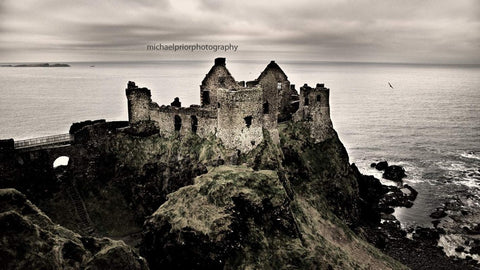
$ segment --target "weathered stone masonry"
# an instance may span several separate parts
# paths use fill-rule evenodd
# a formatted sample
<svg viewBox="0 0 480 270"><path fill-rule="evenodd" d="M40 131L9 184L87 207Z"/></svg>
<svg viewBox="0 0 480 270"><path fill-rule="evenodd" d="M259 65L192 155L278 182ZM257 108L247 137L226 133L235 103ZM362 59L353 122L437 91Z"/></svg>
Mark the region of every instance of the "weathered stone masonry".
<svg viewBox="0 0 480 270"><path fill-rule="evenodd" d="M228 148L238 149L242 151L247 151L251 149L263 140L263 134L264 122L262 110L262 97L263 93L261 88L257 87L245 88L237 90L227 90L221 88L217 90L217 94L219 106L218 111L218 126L217 135Z"/></svg>
<svg viewBox="0 0 480 270"><path fill-rule="evenodd" d="M324 84L317 84L315 88L310 87L306 84L300 88L300 92L299 109L294 113L293 117L295 121L310 121L310 133L317 143L330 138L333 134L333 128L330 116L329 99L329 89L324 87Z"/></svg>
<svg viewBox="0 0 480 270"><path fill-rule="evenodd" d="M182 107L177 97L170 106L160 105L151 101L151 93L149 89L137 87L134 82L129 82L126 91L128 102L129 125L137 125L145 122L154 123L162 136L169 136L174 134L185 135L189 133L195 133L202 138L213 134L220 139L228 149L237 149L243 152L247 152L263 141L264 130L268 131L274 143L279 141L278 122L289 120L311 122L312 137L319 141L327 139L331 133L331 124L329 110L329 89L323 87L323 84L317 84L317 88L312 88L305 84L300 90L300 96L290 83L286 75L278 65L272 60L256 80L245 83L236 81L226 67L225 58L217 58L214 65L203 80L200 89L201 105L192 105L188 107Z"/></svg>

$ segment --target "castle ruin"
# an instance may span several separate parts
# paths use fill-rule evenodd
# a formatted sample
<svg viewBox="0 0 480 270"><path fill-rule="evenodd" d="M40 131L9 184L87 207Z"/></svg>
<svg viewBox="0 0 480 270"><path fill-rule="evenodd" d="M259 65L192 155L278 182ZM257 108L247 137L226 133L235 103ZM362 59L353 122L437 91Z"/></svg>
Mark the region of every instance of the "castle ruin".
<svg viewBox="0 0 480 270"><path fill-rule="evenodd" d="M329 89L318 83L314 89L306 84L300 88L300 95L294 85L290 83L286 75L275 62L271 61L257 79L247 82L235 80L226 67L225 58L216 58L212 67L200 85L200 94L201 104L183 108L178 97L169 105L160 106L151 99L150 89L137 87L134 82L129 82L126 91L128 106L129 125L133 126L147 123L154 124L162 136L169 136L176 134L182 136L190 133L194 133L201 137L213 135L220 139L227 148L248 152L264 140L264 131L268 131L274 143L279 143L278 123L290 120L310 122L311 136L318 142L325 140L331 135L332 126L329 109Z"/></svg>

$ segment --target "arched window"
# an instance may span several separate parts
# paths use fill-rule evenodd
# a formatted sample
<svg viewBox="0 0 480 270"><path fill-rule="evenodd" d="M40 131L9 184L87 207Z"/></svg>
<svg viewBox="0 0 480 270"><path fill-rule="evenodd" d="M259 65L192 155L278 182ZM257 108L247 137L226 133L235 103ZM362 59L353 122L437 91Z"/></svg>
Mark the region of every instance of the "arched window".
<svg viewBox="0 0 480 270"><path fill-rule="evenodd" d="M305 97L304 101L304 105L307 106L309 105L309 101L308 97Z"/></svg>

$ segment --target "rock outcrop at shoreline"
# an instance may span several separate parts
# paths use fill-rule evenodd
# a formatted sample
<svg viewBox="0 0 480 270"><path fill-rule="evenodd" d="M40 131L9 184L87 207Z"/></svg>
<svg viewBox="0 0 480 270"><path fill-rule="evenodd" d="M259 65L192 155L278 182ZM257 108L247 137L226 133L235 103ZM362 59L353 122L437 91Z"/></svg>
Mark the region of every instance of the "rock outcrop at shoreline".
<svg viewBox="0 0 480 270"><path fill-rule="evenodd" d="M35 206L21 193L13 189L0 189L0 254L2 269L108 269L129 269L148 270L147 262L122 241L115 241L107 238L85 237L80 235L52 222L48 217Z"/></svg>
<svg viewBox="0 0 480 270"><path fill-rule="evenodd" d="M386 168L382 176L383 178L397 182L401 182L404 177L406 177L405 170L403 167L396 165L391 165Z"/></svg>
<svg viewBox="0 0 480 270"><path fill-rule="evenodd" d="M389 165L387 161L381 161L377 163L371 163L371 167L376 169L380 171L384 171L382 177L385 179L391 180L397 182L401 182L403 178L407 176L405 172L405 170L402 166L394 165Z"/></svg>
<svg viewBox="0 0 480 270"><path fill-rule="evenodd" d="M26 64L8 65L1 65L0 67L70 67L70 65L61 63L50 64L48 63L42 63L38 64Z"/></svg>

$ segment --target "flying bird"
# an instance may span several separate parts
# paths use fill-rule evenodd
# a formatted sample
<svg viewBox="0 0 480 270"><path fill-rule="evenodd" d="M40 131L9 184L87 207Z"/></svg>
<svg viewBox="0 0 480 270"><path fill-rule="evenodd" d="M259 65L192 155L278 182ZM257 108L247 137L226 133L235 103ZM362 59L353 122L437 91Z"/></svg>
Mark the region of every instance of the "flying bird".
<svg viewBox="0 0 480 270"><path fill-rule="evenodd" d="M390 87L390 88L394 89L394 88L389 81L388 84Z"/></svg>

